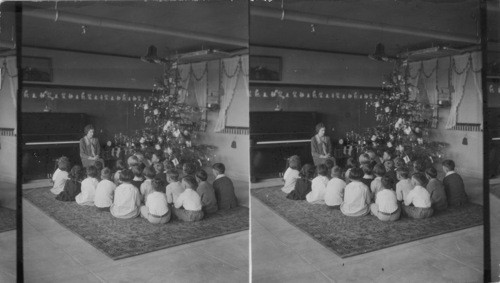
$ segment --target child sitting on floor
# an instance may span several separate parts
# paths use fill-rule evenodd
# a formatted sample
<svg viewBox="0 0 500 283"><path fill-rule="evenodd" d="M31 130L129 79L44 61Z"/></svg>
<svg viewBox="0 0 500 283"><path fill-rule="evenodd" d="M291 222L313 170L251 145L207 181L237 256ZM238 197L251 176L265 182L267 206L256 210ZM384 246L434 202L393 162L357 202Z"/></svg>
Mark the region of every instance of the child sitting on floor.
<svg viewBox="0 0 500 283"><path fill-rule="evenodd" d="M120 176L120 180L121 184L115 189L113 203L110 208L110 211L113 216L117 218L126 219L134 218L138 216L141 210L139 210L141 198L139 190L133 185L131 183L134 177L134 175L131 170L127 169L121 171Z"/></svg>
<svg viewBox="0 0 500 283"><path fill-rule="evenodd" d="M326 159L324 163L327 169L327 178L330 179L330 173L332 168L336 165L334 160L330 159Z"/></svg>
<svg viewBox="0 0 500 283"><path fill-rule="evenodd" d="M114 190L116 189L116 185L110 180L111 176L111 171L108 167L101 169L101 180L98 184L95 192L94 203L98 210L105 211L109 211L110 206L113 202Z"/></svg>
<svg viewBox="0 0 500 283"><path fill-rule="evenodd" d="M371 160L370 157L367 153L363 153L359 155L358 162L360 166L360 167L366 164L370 164Z"/></svg>
<svg viewBox="0 0 500 283"><path fill-rule="evenodd" d="M97 160L96 162L95 160L94 166L95 166L97 171L97 175L96 179L99 181L101 181L101 177L100 174L103 168L104 168L104 164L101 161Z"/></svg>
<svg viewBox="0 0 500 283"><path fill-rule="evenodd" d="M114 183L118 186L120 183L119 179L120 173L120 172L126 168L125 162L122 160L117 160L115 164L115 172L113 178Z"/></svg>
<svg viewBox="0 0 500 283"><path fill-rule="evenodd" d="M218 206L218 210L224 210L237 207L238 205L237 199L235 193L233 183L229 177L225 176L225 168L224 164L220 163L215 163L212 167L213 173L216 177L213 183L213 186L217 201Z"/></svg>
<svg viewBox="0 0 500 283"><path fill-rule="evenodd" d="M404 205L403 210L406 215L411 218L421 219L431 217L433 213L433 210L431 206L431 201L429 192L424 188L427 184L427 180L424 174L420 173L414 173L412 176L411 181L414 186L413 188L404 199Z"/></svg>
<svg viewBox="0 0 500 283"><path fill-rule="evenodd" d="M68 158L64 156L62 156L62 157L58 159L58 167L54 173L52 177L53 185L52 189L50 190L53 194L57 195L61 193L63 190L66 182L69 178L68 176L68 172L71 168L70 167L70 163Z"/></svg>
<svg viewBox="0 0 500 283"><path fill-rule="evenodd" d="M214 213L218 210L217 202L214 189L211 184L207 182L208 174L202 169L196 172L196 180L198 184L196 191L200 196L202 204L202 209L205 214L209 214Z"/></svg>
<svg viewBox="0 0 500 283"><path fill-rule="evenodd" d="M344 177L346 184L350 183L349 174L352 168L357 168L358 166L357 162L356 161L353 157L349 157L346 162L346 170L344 174Z"/></svg>
<svg viewBox="0 0 500 283"><path fill-rule="evenodd" d="M382 164L375 165L373 172L374 170L375 177L371 183L370 182L370 187L372 198L373 196L373 201L376 201L376 196L378 192L382 190L382 177L384 177L386 173L385 166ZM393 189L391 188L393 187L389 188L387 189Z"/></svg>
<svg viewBox="0 0 500 283"><path fill-rule="evenodd" d="M184 187L184 191L178 197L174 204L174 212L178 219L185 221L198 221L202 219L204 215L202 207L201 199L199 195L195 190L198 184L193 176L187 174L182 180L182 186Z"/></svg>
<svg viewBox="0 0 500 283"><path fill-rule="evenodd" d="M430 195L431 199L432 208L436 211L441 211L446 209L448 205L445 191L443 185L441 181L437 179L437 170L433 167L429 167L426 171L426 177L430 180L427 184L426 188Z"/></svg>
<svg viewBox="0 0 500 283"><path fill-rule="evenodd" d="M465 191L465 186L463 180L459 174L455 172L455 164L453 160L446 160L442 162L443 171L445 172L445 176L443 180L444 190L445 190L448 203L449 206L459 206L463 205L468 202L468 197Z"/></svg>
<svg viewBox="0 0 500 283"><path fill-rule="evenodd" d="M143 174L142 172L144 168L142 168L142 170L140 165L133 165L131 168L131 170L134 176L133 180L131 182L132 185L139 189L144 180Z"/></svg>
<svg viewBox="0 0 500 283"><path fill-rule="evenodd" d="M154 190L152 186L152 179L155 178L156 173L154 169L150 166L151 167L146 167L143 171L143 175L144 175L146 179L144 181L140 186L141 200L143 204L146 200L147 195L153 192Z"/></svg>
<svg viewBox="0 0 500 283"><path fill-rule="evenodd" d="M368 214L370 210L369 206L371 202L371 198L370 189L362 182L363 178L363 170L359 168L353 168L350 173L349 177L352 181L345 187L344 194L344 202L341 204L340 209L343 214L347 216L363 216Z"/></svg>
<svg viewBox="0 0 500 283"><path fill-rule="evenodd" d="M324 197L326 205L333 209L340 209L340 205L342 204L344 196L344 190L346 186L346 182L344 182L341 178L342 173L342 169L338 166L334 166L331 170L331 178L328 183L326 188L325 197Z"/></svg>
<svg viewBox="0 0 500 283"><path fill-rule="evenodd" d="M140 163L139 159L135 155L131 155L127 160L127 168L130 169L131 169L131 167L135 165L139 165Z"/></svg>
<svg viewBox="0 0 500 283"><path fill-rule="evenodd" d="M396 157L394 160L394 164L395 170L396 171L401 168L406 166L404 159L400 157Z"/></svg>
<svg viewBox="0 0 500 283"><path fill-rule="evenodd" d="M99 182L97 178L98 173L95 166L92 165L86 168L87 177L82 181L81 186L81 192L75 197L76 203L81 205L85 205L94 206L94 201L95 193L97 185Z"/></svg>
<svg viewBox="0 0 500 283"><path fill-rule="evenodd" d="M314 165L310 164L306 164L302 166L300 173L300 178L297 180L294 188L287 196L288 199L297 200L305 200L307 195L311 190L311 182L315 175L315 169Z"/></svg>
<svg viewBox="0 0 500 283"><path fill-rule="evenodd" d="M183 176L185 176L189 175L194 177L196 172L196 166L192 163L191 163L187 162L189 163L184 163L182 168L183 172Z"/></svg>
<svg viewBox="0 0 500 283"><path fill-rule="evenodd" d="M159 178L163 183L163 187L164 189L167 183L166 177L166 173L164 169L164 166L162 162L154 162L153 165L153 167L155 171L155 178Z"/></svg>
<svg viewBox="0 0 500 283"><path fill-rule="evenodd" d="M179 180L179 174L177 170L173 169L167 171L167 180L169 184L166 187L166 193L167 201L169 204L173 204L181 193L185 190L184 189L180 181Z"/></svg>
<svg viewBox="0 0 500 283"><path fill-rule="evenodd" d="M300 158L298 155L294 155L289 158L288 159L288 167L283 176L284 185L281 189L284 193L288 194L289 193L294 189L297 179L299 179L299 174L300 174L299 170L301 165L300 162Z"/></svg>
<svg viewBox="0 0 500 283"><path fill-rule="evenodd" d="M397 173L395 169L394 162L393 160L385 160L384 162L385 172L386 170L386 175L392 178L394 183L397 181Z"/></svg>
<svg viewBox="0 0 500 283"><path fill-rule="evenodd" d="M420 173L425 174L426 166L424 161L420 159L418 159L413 162L413 173Z"/></svg>
<svg viewBox="0 0 500 283"><path fill-rule="evenodd" d="M369 189L371 184L371 183L375 177L373 174L373 169L375 164L376 166L376 162L372 161L368 164L364 164L366 165L361 166L361 168L364 174L362 179L361 180Z"/></svg>
<svg viewBox="0 0 500 283"><path fill-rule="evenodd" d="M75 164L68 175L69 179L65 183L63 191L56 196L56 199L62 201L75 201L75 197L81 192L81 182L84 176L84 172L81 166Z"/></svg>
<svg viewBox="0 0 500 283"><path fill-rule="evenodd" d="M162 192L164 187L161 179L157 178L151 180L151 184L154 191L146 196L145 205L140 207L140 215L151 223L154 224L164 224L170 221L171 217L171 211L168 205L166 195Z"/></svg>
<svg viewBox="0 0 500 283"><path fill-rule="evenodd" d="M399 206L397 201L396 194L392 189L394 185L394 180L388 176L381 177L381 190L377 192L377 196L375 198L375 203L371 204L370 207L371 214L375 216L382 221L395 221L400 218L401 210Z"/></svg>
<svg viewBox="0 0 500 283"><path fill-rule="evenodd" d="M409 172L408 168L404 166L398 169L397 170L397 179L399 180L397 184L396 185L396 192L397 200L402 203L408 194L413 188L413 184L409 178Z"/></svg>
<svg viewBox="0 0 500 283"><path fill-rule="evenodd" d="M326 187L329 180L327 176L328 172L329 172L327 167L324 163L317 166L317 175L311 182L311 191L306 195L306 199L309 203L318 204L324 204L324 199L326 191Z"/></svg>

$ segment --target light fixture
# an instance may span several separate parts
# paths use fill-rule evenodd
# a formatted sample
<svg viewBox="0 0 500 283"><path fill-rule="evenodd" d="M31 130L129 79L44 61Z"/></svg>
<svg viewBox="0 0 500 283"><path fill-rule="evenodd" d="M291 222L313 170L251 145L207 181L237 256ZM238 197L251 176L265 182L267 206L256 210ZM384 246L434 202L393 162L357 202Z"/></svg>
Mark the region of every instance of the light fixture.
<svg viewBox="0 0 500 283"><path fill-rule="evenodd" d="M465 133L465 136L462 141L463 146L464 145L468 145L467 133L466 135Z"/></svg>
<svg viewBox="0 0 500 283"><path fill-rule="evenodd" d="M378 43L376 46L375 52L372 54L368 55L369 58L373 60L386 62L389 61L389 58L385 52L385 47L382 43Z"/></svg>
<svg viewBox="0 0 500 283"><path fill-rule="evenodd" d="M232 142L231 144L231 148L235 149L236 147L237 149L236 137L235 137Z"/></svg>
<svg viewBox="0 0 500 283"><path fill-rule="evenodd" d="M316 29L315 31L315 25L313 24L310 25L311 29L311 33L315 33Z"/></svg>

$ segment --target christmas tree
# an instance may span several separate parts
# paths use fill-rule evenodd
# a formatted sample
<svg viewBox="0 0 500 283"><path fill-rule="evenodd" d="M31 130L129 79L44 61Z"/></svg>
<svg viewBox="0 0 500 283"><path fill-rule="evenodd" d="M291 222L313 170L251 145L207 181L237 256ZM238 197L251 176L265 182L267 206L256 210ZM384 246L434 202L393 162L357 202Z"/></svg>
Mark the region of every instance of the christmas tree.
<svg viewBox="0 0 500 283"><path fill-rule="evenodd" d="M150 97L145 102L134 104L136 114L142 112L145 124L144 128L136 130L133 135L115 134L115 144L124 150L125 155L129 155L139 151L146 155L156 153L171 161L178 167L185 163L192 163L201 167L207 166L214 154L216 147L211 145L197 144L195 142L201 124L202 129L206 127L206 121L199 121L201 108L184 103L182 96L188 90L182 89L176 60L162 59L161 63L164 67L163 77L156 80Z"/></svg>
<svg viewBox="0 0 500 283"><path fill-rule="evenodd" d="M409 75L409 71L408 66L401 63L397 63L393 71L386 79L383 83L383 87L384 93L375 100L367 103L365 107L373 107L375 112L375 118L378 125L375 127L367 129L362 133L351 132L347 134L347 141L351 143L356 143L360 146L362 151L370 149L380 152L387 150L391 152L396 156L404 158L407 163L419 159L432 164L436 162L444 157L443 151L447 147L446 143L434 141L430 140L430 127L437 127L437 105L430 105L426 99L422 99L417 95L410 95L417 93L418 89L414 86L408 83Z"/></svg>

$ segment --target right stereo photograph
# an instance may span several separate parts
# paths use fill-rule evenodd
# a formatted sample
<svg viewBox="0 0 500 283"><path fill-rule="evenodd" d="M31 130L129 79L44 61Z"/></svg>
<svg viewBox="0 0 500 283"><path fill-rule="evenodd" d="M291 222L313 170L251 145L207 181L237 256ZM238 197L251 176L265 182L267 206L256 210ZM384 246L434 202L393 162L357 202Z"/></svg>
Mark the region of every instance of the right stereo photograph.
<svg viewBox="0 0 500 283"><path fill-rule="evenodd" d="M488 280L484 270L490 270L494 282L498 277L500 234L500 78L498 34L499 2L488 3L487 13L481 13L480 1L255 1L250 3L250 54L249 69L252 274L252 282L479 282ZM491 267L483 252L485 220L484 169L491 177ZM483 62L481 34L488 31L488 62ZM483 76L487 71L489 87L488 105L483 105ZM491 141L488 153L483 150L485 123L490 129ZM489 121L483 121L483 111L489 111ZM488 29L482 23L484 14L488 16ZM489 169L484 167L484 158L490 158Z"/></svg>

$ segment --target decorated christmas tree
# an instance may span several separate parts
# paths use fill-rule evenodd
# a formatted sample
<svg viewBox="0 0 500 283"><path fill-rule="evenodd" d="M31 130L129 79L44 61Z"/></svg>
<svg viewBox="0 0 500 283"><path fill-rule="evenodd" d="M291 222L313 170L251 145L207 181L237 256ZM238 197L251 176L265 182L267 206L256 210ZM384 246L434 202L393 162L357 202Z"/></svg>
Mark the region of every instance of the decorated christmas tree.
<svg viewBox="0 0 500 283"><path fill-rule="evenodd" d="M367 128L364 132L360 133L351 132L347 134L347 141L351 143L355 143L360 146L362 151L369 149L381 152L388 150L392 152L397 156L402 157L407 163L418 159L432 163L436 162L444 157L443 150L447 147L447 143L432 141L430 129L437 126L437 105L430 105L426 99L421 99L417 87L408 83L409 75L408 66L401 63L397 63L393 71L386 79L383 83L384 93L371 102L367 102L366 107L373 107L377 123L377 127Z"/></svg>
<svg viewBox="0 0 500 283"><path fill-rule="evenodd" d="M215 146L195 143L199 130L206 128L206 121L201 121L199 115L202 110L197 107L186 104L183 97L188 90L181 88L179 72L176 61L162 59L161 63L164 67L163 77L156 80L151 95L146 101L134 104L134 113L137 118L144 118L145 127L137 130L131 135L115 134L115 144L124 150L125 156L140 151L146 155L156 153L171 161L178 167L187 162L195 164L201 167L206 166L214 155Z"/></svg>

